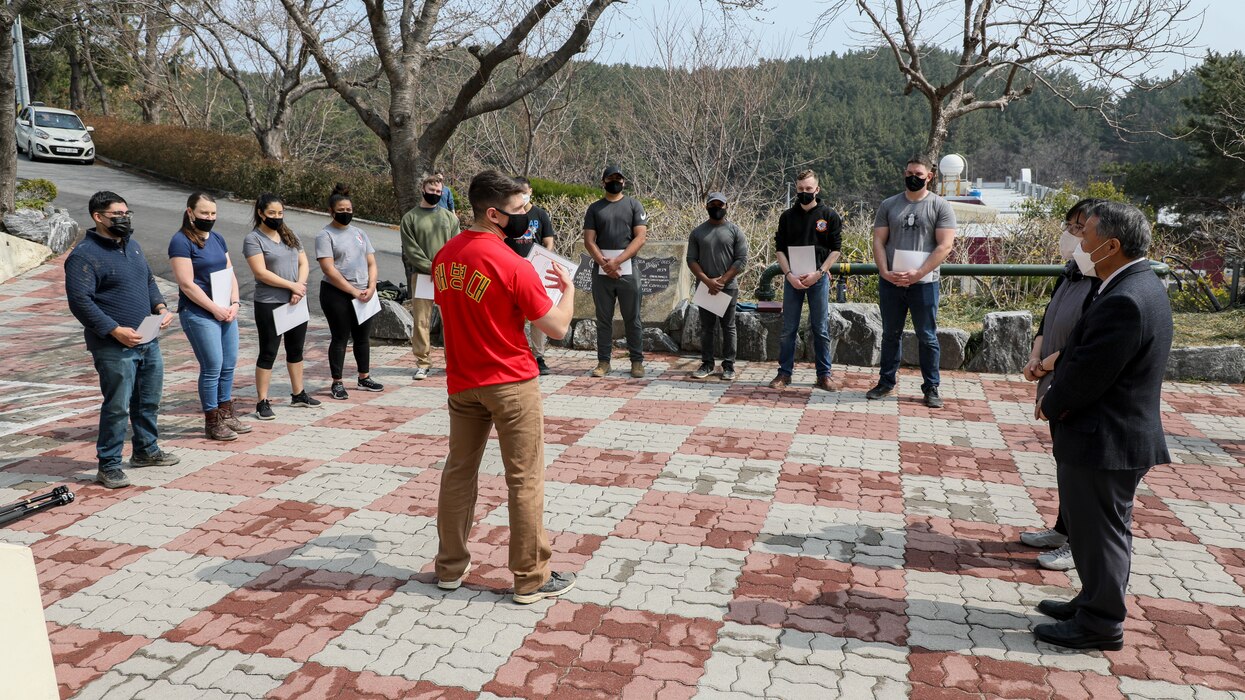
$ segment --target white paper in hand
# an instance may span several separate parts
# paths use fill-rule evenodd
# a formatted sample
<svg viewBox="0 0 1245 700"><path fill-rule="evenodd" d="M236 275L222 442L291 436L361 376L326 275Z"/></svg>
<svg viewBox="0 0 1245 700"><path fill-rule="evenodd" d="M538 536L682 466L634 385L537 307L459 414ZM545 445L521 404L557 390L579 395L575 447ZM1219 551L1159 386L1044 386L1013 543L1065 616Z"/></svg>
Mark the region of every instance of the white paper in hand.
<svg viewBox="0 0 1245 700"><path fill-rule="evenodd" d="M891 268L891 272L904 272L918 270L926 261L930 254L929 252L906 250L895 250ZM934 271L932 271L917 281L920 283L934 282Z"/></svg>
<svg viewBox="0 0 1245 700"><path fill-rule="evenodd" d="M619 271L622 276L627 276L631 274L632 270L632 260L630 259L622 262L619 267ZM623 253L624 249L616 249L606 250L602 249L602 255L608 260L615 258ZM598 268L598 274L606 275L606 273L603 268Z"/></svg>
<svg viewBox="0 0 1245 700"><path fill-rule="evenodd" d="M711 294L707 285L703 284L698 284L692 300L695 305L720 317L724 316L732 300L731 294L724 290L716 294Z"/></svg>
<svg viewBox="0 0 1245 700"><path fill-rule="evenodd" d="M416 274L415 288L412 292L412 297L418 299L433 300L435 295L435 287L434 285L432 275Z"/></svg>
<svg viewBox="0 0 1245 700"><path fill-rule="evenodd" d="M212 301L218 306L226 308L231 305L232 299L231 299L234 277L232 269L227 267L226 269L211 273L209 278L210 284Z"/></svg>
<svg viewBox="0 0 1245 700"><path fill-rule="evenodd" d="M309 322L309 311L306 297L303 297L298 304L284 304L275 308L273 312L273 317L276 333L281 336L288 331L304 323Z"/></svg>
<svg viewBox="0 0 1245 700"><path fill-rule="evenodd" d="M569 276L573 279L578 268L577 264L541 246L536 245L528 254L527 259L533 266L547 294L556 306L564 295L562 291L548 286L550 280L545 274L556 265L563 267Z"/></svg>
<svg viewBox="0 0 1245 700"><path fill-rule="evenodd" d="M158 337L160 332L160 325L163 318L163 314L155 314L147 317L142 321L136 330L140 335L139 344L144 344L150 342Z"/></svg>
<svg viewBox="0 0 1245 700"><path fill-rule="evenodd" d="M788 246L787 255L791 271L798 277L814 272L817 268L815 246Z"/></svg>
<svg viewBox="0 0 1245 700"><path fill-rule="evenodd" d="M352 302L356 314L357 322L361 324L376 314L381 310L381 305L379 297L374 294L368 302L362 302L355 298Z"/></svg>

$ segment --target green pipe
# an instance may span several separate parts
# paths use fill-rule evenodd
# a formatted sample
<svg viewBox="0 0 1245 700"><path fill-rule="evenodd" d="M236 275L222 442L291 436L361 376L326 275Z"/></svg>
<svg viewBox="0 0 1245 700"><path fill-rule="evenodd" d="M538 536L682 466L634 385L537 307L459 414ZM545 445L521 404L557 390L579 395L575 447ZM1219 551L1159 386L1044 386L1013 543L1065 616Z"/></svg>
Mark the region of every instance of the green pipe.
<svg viewBox="0 0 1245 700"><path fill-rule="evenodd" d="M939 268L941 276L1055 277L1063 273L1065 266L1054 264L944 264ZM761 273L754 297L759 301L775 301L776 295L773 286L774 279L782 275L780 266L775 261ZM878 271L876 263L836 263L830 267L830 274L843 275L876 275ZM1159 277L1166 277L1170 272L1169 265L1156 261L1150 261L1151 268Z"/></svg>

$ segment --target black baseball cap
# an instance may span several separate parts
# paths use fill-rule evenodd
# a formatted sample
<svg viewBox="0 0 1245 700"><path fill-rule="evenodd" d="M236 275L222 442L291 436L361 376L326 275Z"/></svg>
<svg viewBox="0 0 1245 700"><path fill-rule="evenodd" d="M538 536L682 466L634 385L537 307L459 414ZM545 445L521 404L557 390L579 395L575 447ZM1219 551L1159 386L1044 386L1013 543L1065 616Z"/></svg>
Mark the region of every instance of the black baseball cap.
<svg viewBox="0 0 1245 700"><path fill-rule="evenodd" d="M628 179L619 166L610 164L606 167L602 176L602 181L614 175L619 175L624 179Z"/></svg>

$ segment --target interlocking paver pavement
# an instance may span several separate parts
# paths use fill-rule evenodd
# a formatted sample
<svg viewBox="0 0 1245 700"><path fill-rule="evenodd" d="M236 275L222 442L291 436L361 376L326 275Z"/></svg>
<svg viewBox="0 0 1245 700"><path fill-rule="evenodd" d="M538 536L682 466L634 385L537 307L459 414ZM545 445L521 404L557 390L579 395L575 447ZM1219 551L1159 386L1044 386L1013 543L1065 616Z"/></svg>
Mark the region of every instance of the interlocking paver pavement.
<svg viewBox="0 0 1245 700"><path fill-rule="evenodd" d="M325 400L319 409L291 409L281 371L273 384L277 417L232 444L202 439L193 356L176 325L161 339L167 369L161 422L165 445L183 458L176 467L131 469L131 488L110 492L92 483L96 414L71 403L61 412L39 397L95 398L95 378L78 329L64 307L60 267L53 263L0 286L0 502L70 484L77 501L0 528L0 540L32 547L63 698L675 698L1245 698L1245 386L1182 384L1165 385L1162 410L1174 464L1153 469L1138 495L1126 646L1121 652L1076 654L1034 642L1035 602L1076 590L1076 574L1039 570L1018 532L1052 523L1058 503L1048 429L1031 416L1032 385L1010 376L946 373L942 412L922 406L917 378L904 374L897 399L866 401L873 370L837 367L843 392L813 390L813 369L799 366L790 390L769 390L773 365L740 363L736 382L687 380L699 358L656 357L643 381L627 378L622 360L603 381L589 378L593 354L551 349L554 374L540 379L546 414L546 516L556 569L579 574L579 586L561 599L521 608L509 600L507 497L498 441L490 439L481 469L472 569L463 587L449 594L432 585L437 489L449 442L444 373L416 383L408 347L374 347L375 374L387 391L328 400L323 322L313 321L307 356L308 386ZM241 407L253 405L254 334L245 308L236 392Z"/></svg>

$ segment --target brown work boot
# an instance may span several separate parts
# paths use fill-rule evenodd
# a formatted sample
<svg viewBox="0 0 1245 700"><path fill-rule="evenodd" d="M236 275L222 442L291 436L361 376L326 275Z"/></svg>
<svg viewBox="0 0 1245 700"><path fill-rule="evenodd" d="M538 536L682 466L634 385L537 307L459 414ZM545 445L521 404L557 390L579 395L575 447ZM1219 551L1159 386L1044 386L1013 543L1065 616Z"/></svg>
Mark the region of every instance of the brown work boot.
<svg viewBox="0 0 1245 700"><path fill-rule="evenodd" d="M611 366L609 361L600 361L596 367L591 373L591 376L599 378L604 376L609 373Z"/></svg>
<svg viewBox="0 0 1245 700"><path fill-rule="evenodd" d="M226 441L232 441L237 439L237 434L226 426L220 414L220 408L204 412L205 422L205 435L209 440Z"/></svg>
<svg viewBox="0 0 1245 700"><path fill-rule="evenodd" d="M831 375L825 375L818 377L816 383L816 387L829 392L835 392L839 391L840 387L837 382L835 382Z"/></svg>
<svg viewBox="0 0 1245 700"><path fill-rule="evenodd" d="M780 372L776 376L768 385L769 388L774 389L783 389L790 385L791 381L791 376Z"/></svg>
<svg viewBox="0 0 1245 700"><path fill-rule="evenodd" d="M630 373L631 377L636 378L643 378L645 375L645 370L642 361L632 361Z"/></svg>
<svg viewBox="0 0 1245 700"><path fill-rule="evenodd" d="M221 415L223 422L227 428L238 434L244 434L252 432L252 428L238 419L234 412L233 400L219 402L218 409Z"/></svg>

